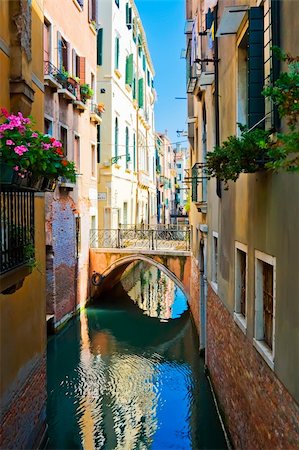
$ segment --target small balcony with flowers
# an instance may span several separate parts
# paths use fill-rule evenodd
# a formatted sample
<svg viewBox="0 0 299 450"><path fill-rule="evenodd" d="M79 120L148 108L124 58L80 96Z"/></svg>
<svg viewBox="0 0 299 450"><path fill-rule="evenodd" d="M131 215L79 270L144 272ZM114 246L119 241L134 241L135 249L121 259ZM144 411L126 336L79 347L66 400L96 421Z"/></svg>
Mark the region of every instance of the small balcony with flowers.
<svg viewBox="0 0 299 450"><path fill-rule="evenodd" d="M1 109L0 140L0 243L1 252L0 265L1 288L2 292L12 287L9 285L12 272L21 268L26 275L30 268L34 267L35 261L35 253L34 236L35 224L34 220L35 192L41 192L54 191L58 180L63 177L75 182L76 178L74 163L69 161L65 157L61 142L35 130L31 118L22 116L23 113L9 114L5 108Z"/></svg>

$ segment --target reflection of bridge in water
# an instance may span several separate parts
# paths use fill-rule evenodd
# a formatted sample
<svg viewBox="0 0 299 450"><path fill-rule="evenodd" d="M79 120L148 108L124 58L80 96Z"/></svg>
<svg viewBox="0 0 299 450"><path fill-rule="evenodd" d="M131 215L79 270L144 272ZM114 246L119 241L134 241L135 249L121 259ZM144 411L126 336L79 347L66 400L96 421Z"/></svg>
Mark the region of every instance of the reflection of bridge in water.
<svg viewBox="0 0 299 450"><path fill-rule="evenodd" d="M120 281L121 276L129 265L139 260L146 262L155 266L163 272L177 284L182 290L188 299L189 298L190 276L191 263L190 258L190 226L143 226L138 227L127 226L126 228L98 230L92 230L90 238L90 275L93 286L91 292L91 297L99 296L102 291L111 289L116 283Z"/></svg>

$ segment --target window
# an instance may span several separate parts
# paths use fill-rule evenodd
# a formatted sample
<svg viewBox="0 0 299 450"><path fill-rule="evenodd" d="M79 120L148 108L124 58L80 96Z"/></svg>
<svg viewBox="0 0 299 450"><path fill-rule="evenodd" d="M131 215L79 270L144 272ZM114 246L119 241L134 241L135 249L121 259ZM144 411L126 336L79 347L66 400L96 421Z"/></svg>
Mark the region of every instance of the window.
<svg viewBox="0 0 299 450"><path fill-rule="evenodd" d="M80 137L77 135L75 135L74 140L74 160L75 166L78 172L79 170L80 172Z"/></svg>
<svg viewBox="0 0 299 450"><path fill-rule="evenodd" d="M92 96L91 100L92 104L94 102L95 90L95 76L92 72L91 74L91 82L90 86L93 92L93 96Z"/></svg>
<svg viewBox="0 0 299 450"><path fill-rule="evenodd" d="M246 31L238 47L238 63L237 67L238 72L237 79L237 122L246 125L247 123L248 96L248 41L248 34ZM239 127L236 133L240 133Z"/></svg>
<svg viewBox="0 0 299 450"><path fill-rule="evenodd" d="M103 28L101 28L98 30L97 37L97 65L102 65L103 61Z"/></svg>
<svg viewBox="0 0 299 450"><path fill-rule="evenodd" d="M144 71L146 71L146 59L144 54L143 53L142 62L142 66Z"/></svg>
<svg viewBox="0 0 299 450"><path fill-rule="evenodd" d="M119 8L119 0L115 0L115 3L118 8Z"/></svg>
<svg viewBox="0 0 299 450"><path fill-rule="evenodd" d="M117 71L119 68L119 37L117 37L119 36L115 37L115 67L114 67Z"/></svg>
<svg viewBox="0 0 299 450"><path fill-rule="evenodd" d="M51 25L45 18L44 25L44 61L51 61Z"/></svg>
<svg viewBox="0 0 299 450"><path fill-rule="evenodd" d="M133 54L130 54L126 59L126 78L125 83L130 86L132 86L133 78Z"/></svg>
<svg viewBox="0 0 299 450"><path fill-rule="evenodd" d="M128 29L130 30L132 27L132 9L129 5L129 3L126 3L126 24Z"/></svg>
<svg viewBox="0 0 299 450"><path fill-rule="evenodd" d="M118 155L118 142L119 132L118 119L116 116L115 121L115 155L114 155L117 159Z"/></svg>
<svg viewBox="0 0 299 450"><path fill-rule="evenodd" d="M53 121L47 118L44 118L44 133L49 136L52 136L53 134Z"/></svg>
<svg viewBox="0 0 299 450"><path fill-rule="evenodd" d="M139 108L143 108L144 106L144 82L143 78L140 78L138 82L138 104Z"/></svg>
<svg viewBox="0 0 299 450"><path fill-rule="evenodd" d="M255 251L255 268L256 272L255 289L255 337L254 342L255 346L272 369L274 365L274 333L275 311L275 292L276 288L275 284L276 272L276 258L272 256L263 253L259 251Z"/></svg>
<svg viewBox="0 0 299 450"><path fill-rule="evenodd" d="M182 175L180 174L178 174L178 181L181 181L182 179Z"/></svg>
<svg viewBox="0 0 299 450"><path fill-rule="evenodd" d="M246 330L247 306L247 247L243 244L236 242L235 247L235 311L234 318L236 322L244 333Z"/></svg>
<svg viewBox="0 0 299 450"><path fill-rule="evenodd" d="M181 163L177 163L177 168L181 169L180 168L182 167Z"/></svg>
<svg viewBox="0 0 299 450"><path fill-rule="evenodd" d="M72 74L80 78L80 58L77 54L75 50L76 49L72 49Z"/></svg>
<svg viewBox="0 0 299 450"><path fill-rule="evenodd" d="M213 231L212 240L212 280L211 284L213 288L217 291L218 287L218 233Z"/></svg>
<svg viewBox="0 0 299 450"><path fill-rule="evenodd" d="M68 56L69 52L69 44L61 35L59 31L58 33L58 66L60 70L65 69L63 70L68 71L70 69L69 64L69 60Z"/></svg>
<svg viewBox="0 0 299 450"><path fill-rule="evenodd" d="M127 202L124 202L123 205L123 223L125 226L128 222L128 206Z"/></svg>
<svg viewBox="0 0 299 450"><path fill-rule="evenodd" d="M97 127L97 163L100 163L101 159L101 127L99 124Z"/></svg>
<svg viewBox="0 0 299 450"><path fill-rule="evenodd" d="M96 21L97 16L96 7L97 0L88 0L88 14L89 22L92 22Z"/></svg>
<svg viewBox="0 0 299 450"><path fill-rule="evenodd" d="M60 139L62 143L62 147L64 156L67 156L68 152L67 138L68 132L67 128L61 125L60 128Z"/></svg>
<svg viewBox="0 0 299 450"><path fill-rule="evenodd" d="M134 132L133 137L133 168L135 172L136 170L136 135Z"/></svg>
<svg viewBox="0 0 299 450"><path fill-rule="evenodd" d="M91 176L94 177L96 176L96 167L95 150L95 145L91 145Z"/></svg>
<svg viewBox="0 0 299 450"><path fill-rule="evenodd" d="M149 88L151 84L150 74L149 70L147 70L147 84Z"/></svg>
<svg viewBox="0 0 299 450"><path fill-rule="evenodd" d="M125 139L126 139L125 143L126 147L125 146L126 150L126 169L128 169L130 160L129 145L129 130L127 126L126 128L126 135Z"/></svg>

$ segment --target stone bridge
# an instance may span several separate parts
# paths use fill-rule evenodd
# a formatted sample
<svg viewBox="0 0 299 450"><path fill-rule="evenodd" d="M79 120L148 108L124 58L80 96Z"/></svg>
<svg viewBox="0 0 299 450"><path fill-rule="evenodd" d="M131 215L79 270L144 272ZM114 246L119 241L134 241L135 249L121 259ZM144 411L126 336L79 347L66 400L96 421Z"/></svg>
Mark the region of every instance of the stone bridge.
<svg viewBox="0 0 299 450"><path fill-rule="evenodd" d="M92 280L91 287L90 298L96 298L104 291L111 289L120 279L123 273L130 264L139 261L144 261L155 266L162 271L175 282L177 286L181 288L189 301L190 294L191 257L189 251L171 249L157 250L130 248L90 248L90 279Z"/></svg>

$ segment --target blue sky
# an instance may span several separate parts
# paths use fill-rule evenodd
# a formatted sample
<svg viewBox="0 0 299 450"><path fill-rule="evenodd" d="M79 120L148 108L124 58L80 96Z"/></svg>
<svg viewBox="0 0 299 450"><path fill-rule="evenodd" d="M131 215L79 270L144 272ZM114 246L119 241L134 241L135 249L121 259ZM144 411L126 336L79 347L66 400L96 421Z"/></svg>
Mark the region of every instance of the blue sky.
<svg viewBox="0 0 299 450"><path fill-rule="evenodd" d="M155 70L155 87L157 91L158 97L155 109L156 130L163 132L167 129L170 138L172 142L185 141L187 138L177 138L176 130L186 130L186 100L176 100L175 97L186 97L185 74L185 60L180 59L181 48L185 48L185 37L184 33L185 15L185 0L135 0L146 34L150 52Z"/></svg>

